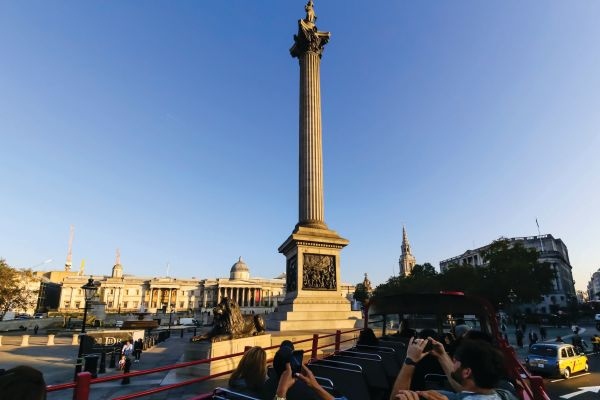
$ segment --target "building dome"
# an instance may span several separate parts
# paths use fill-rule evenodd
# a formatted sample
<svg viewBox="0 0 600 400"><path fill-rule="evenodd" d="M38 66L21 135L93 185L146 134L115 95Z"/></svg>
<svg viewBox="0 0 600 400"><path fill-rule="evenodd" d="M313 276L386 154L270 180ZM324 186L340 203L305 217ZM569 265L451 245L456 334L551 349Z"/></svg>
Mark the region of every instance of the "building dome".
<svg viewBox="0 0 600 400"><path fill-rule="evenodd" d="M230 278L231 280L240 279L249 279L249 269L246 263L243 262L241 256L240 256L238 262L234 263L230 271Z"/></svg>

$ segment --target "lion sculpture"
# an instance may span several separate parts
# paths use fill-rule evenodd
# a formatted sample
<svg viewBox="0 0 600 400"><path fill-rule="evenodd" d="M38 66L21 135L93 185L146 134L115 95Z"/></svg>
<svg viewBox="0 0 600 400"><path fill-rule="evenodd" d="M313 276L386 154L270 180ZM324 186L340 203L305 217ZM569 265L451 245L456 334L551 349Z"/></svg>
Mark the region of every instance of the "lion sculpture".
<svg viewBox="0 0 600 400"><path fill-rule="evenodd" d="M215 342L258 335L265 333L265 323L262 315L243 315L238 305L235 301L228 298L223 298L219 304L213 309L214 321L212 330L206 334L194 337L190 340L193 342L207 340Z"/></svg>

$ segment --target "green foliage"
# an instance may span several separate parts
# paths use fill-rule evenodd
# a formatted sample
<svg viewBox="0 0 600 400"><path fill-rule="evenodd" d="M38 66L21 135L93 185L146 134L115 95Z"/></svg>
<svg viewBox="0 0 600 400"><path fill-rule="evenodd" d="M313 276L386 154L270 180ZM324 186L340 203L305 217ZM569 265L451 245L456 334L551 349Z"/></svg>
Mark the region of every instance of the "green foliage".
<svg viewBox="0 0 600 400"><path fill-rule="evenodd" d="M364 304L367 299L369 298L369 294L366 289L363 283L357 283L355 286L355 290L353 296L354 300L358 301Z"/></svg>
<svg viewBox="0 0 600 400"><path fill-rule="evenodd" d="M0 259L0 321L4 318L5 314L10 310L18 311L25 310L35 304L37 297L37 291L29 290L27 286L29 282L33 279L33 274L31 270L24 269L18 270L8 265L4 259Z"/></svg>
<svg viewBox="0 0 600 400"><path fill-rule="evenodd" d="M376 287L374 296L403 293L419 293L446 291L460 291L471 294L476 294L489 300L493 305L504 304L509 304L508 293L512 289L517 296L516 303L536 303L540 301L542 294L551 292L554 272L548 263L539 263L537 250L523 247L521 243L511 243L507 240L501 239L492 243L482 255L487 264L477 268L470 265L450 265L446 271L438 274L431 264L415 265L411 275L407 277L392 277L385 283Z"/></svg>
<svg viewBox="0 0 600 400"><path fill-rule="evenodd" d="M435 292L440 290L438 275L433 266L429 262L422 265L417 264L413 268L411 275L407 276L396 276L392 277L384 284L378 286L374 292L374 296L389 295L387 294L406 293Z"/></svg>

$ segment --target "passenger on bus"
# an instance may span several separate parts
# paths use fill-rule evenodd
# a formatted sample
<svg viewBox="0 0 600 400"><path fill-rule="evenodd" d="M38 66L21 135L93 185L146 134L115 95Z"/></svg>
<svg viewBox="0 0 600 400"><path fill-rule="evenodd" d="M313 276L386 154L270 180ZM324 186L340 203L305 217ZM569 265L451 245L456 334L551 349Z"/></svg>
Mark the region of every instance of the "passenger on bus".
<svg viewBox="0 0 600 400"><path fill-rule="evenodd" d="M231 375L229 379L229 388L240 391L254 396L258 396L264 388L267 377L267 372L266 354L265 350L258 346L251 348L244 354L237 367Z"/></svg>
<svg viewBox="0 0 600 400"><path fill-rule="evenodd" d="M492 345L481 340L463 340L452 358L446 353L442 344L432 339L433 347L430 353L437 357L456 393L444 391L412 391L408 390L417 363L429 353L423 351L429 340L416 339L409 344L407 351L407 356L394 385L390 398L392 400L411 400L417 398L431 400L512 400L516 399L511 393L505 390L495 388L499 380L504 374L504 361L500 352L494 349Z"/></svg>

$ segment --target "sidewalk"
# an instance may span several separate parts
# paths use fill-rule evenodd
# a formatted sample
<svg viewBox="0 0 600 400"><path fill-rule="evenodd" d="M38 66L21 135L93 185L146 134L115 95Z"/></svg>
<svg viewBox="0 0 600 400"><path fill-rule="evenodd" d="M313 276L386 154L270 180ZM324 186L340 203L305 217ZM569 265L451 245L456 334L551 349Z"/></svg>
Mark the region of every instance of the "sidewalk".
<svg viewBox="0 0 600 400"><path fill-rule="evenodd" d="M0 368L8 369L20 365L26 365L34 367L43 373L46 384L53 385L72 382L78 348L76 345L58 345L54 346L36 345L24 347L13 345L2 345L0 349ZM120 380L94 385L91 390L90 400L106 400L131 393L145 390L189 379L174 379L175 371L152 374L130 378L130 384L122 385ZM136 371L174 364L178 362L182 357L185 345L189 342L192 334L186 332L181 339L179 332L174 331L171 338L142 353L139 363L132 363L131 370ZM150 396L143 397L152 400L188 399L198 394L210 391L212 386L196 384ZM72 397L72 389L48 393L47 400L63 400ZM106 372L98 377L118 375L123 374L118 369L108 368L109 360L107 356L106 365ZM223 385L221 381L210 385L218 384Z"/></svg>

